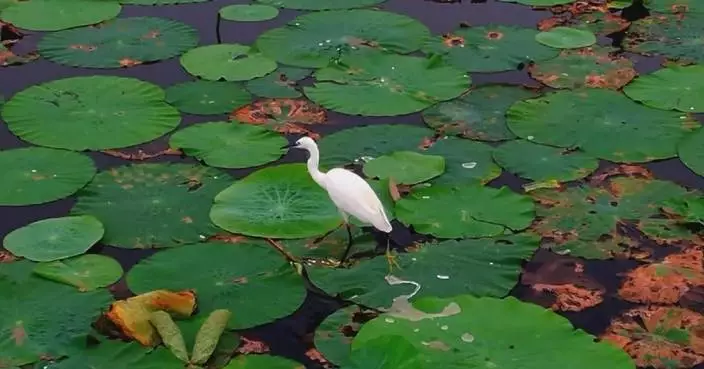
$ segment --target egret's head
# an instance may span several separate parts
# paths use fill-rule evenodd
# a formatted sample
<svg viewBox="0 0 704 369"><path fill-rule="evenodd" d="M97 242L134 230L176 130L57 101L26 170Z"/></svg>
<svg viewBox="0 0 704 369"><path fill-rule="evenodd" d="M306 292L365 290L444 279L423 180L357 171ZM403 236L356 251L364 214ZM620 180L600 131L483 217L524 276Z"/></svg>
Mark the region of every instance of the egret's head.
<svg viewBox="0 0 704 369"><path fill-rule="evenodd" d="M296 141L295 143L287 145L283 148L291 148L304 149L308 151L310 151L317 146L315 142L312 138L305 136Z"/></svg>

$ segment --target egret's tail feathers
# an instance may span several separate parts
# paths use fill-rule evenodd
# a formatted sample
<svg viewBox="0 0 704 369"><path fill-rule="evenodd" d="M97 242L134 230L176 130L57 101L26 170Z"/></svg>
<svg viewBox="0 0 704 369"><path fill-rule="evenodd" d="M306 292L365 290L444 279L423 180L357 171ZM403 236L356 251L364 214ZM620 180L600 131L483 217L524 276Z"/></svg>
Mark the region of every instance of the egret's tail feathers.
<svg viewBox="0 0 704 369"><path fill-rule="evenodd" d="M384 210L382 208L381 212L383 213L383 217L377 217L372 224L377 229L383 232L388 233L392 232L393 228L389 221L388 220Z"/></svg>

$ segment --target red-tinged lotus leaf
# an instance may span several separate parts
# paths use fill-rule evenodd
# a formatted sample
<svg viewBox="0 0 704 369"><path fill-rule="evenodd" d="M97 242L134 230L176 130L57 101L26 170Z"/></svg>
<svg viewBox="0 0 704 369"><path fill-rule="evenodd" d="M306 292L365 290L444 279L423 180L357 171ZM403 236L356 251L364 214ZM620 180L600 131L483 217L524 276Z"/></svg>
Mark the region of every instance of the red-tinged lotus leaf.
<svg viewBox="0 0 704 369"><path fill-rule="evenodd" d="M305 125L322 124L327 121L327 114L325 110L319 106L305 99L263 99L237 109L230 114L230 119L246 123L264 125L278 132L292 134L302 134L313 135L315 140L318 135L310 131Z"/></svg>

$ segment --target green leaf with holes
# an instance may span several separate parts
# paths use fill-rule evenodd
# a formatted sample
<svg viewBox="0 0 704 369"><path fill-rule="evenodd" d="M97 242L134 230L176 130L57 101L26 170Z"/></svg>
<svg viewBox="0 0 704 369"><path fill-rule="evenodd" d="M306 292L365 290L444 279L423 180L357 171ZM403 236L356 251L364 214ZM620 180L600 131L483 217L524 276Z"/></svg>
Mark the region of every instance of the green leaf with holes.
<svg viewBox="0 0 704 369"><path fill-rule="evenodd" d="M623 91L630 98L651 107L666 110L676 110L688 113L704 113L704 65L679 66L673 65L639 77L625 87Z"/></svg>
<svg viewBox="0 0 704 369"><path fill-rule="evenodd" d="M306 164L284 164L261 169L234 183L216 196L210 214L212 221L219 227L233 233L259 237L280 238L303 238L321 235L337 227L343 219L325 191L311 178L306 169Z"/></svg>
<svg viewBox="0 0 704 369"><path fill-rule="evenodd" d="M219 14L223 19L231 21L248 22L255 22L269 20L277 17L279 13L278 9L274 7L266 5L250 4L234 4L223 7L219 10Z"/></svg>
<svg viewBox="0 0 704 369"><path fill-rule="evenodd" d="M238 244L220 243L195 244L160 252L143 260L131 269L127 275L127 282L131 290L138 294L158 289L180 290L193 289L197 290L199 310L208 312L218 309L226 309L233 312L228 328L243 329L268 323L291 314L299 308L306 296L304 281L288 263L279 252L264 242L247 241ZM271 296L276 296L276 303L271 303Z"/></svg>
<svg viewBox="0 0 704 369"><path fill-rule="evenodd" d="M31 0L15 3L2 11L2 20L17 27L33 31L55 31L99 23L116 17L121 11L121 5L114 1L74 0Z"/></svg>
<svg viewBox="0 0 704 369"><path fill-rule="evenodd" d="M266 98L297 98L302 96L301 89L297 82L309 76L312 71L308 69L297 68L293 67L281 67L268 75L251 80L247 82L246 87L248 91L255 95Z"/></svg>
<svg viewBox="0 0 704 369"><path fill-rule="evenodd" d="M421 154L413 151L397 151L393 153L376 158L364 164L364 174L368 177L383 179L390 178L397 184L401 184L412 185L429 180L442 174L445 170L445 159L441 156Z"/></svg>
<svg viewBox="0 0 704 369"><path fill-rule="evenodd" d="M704 177L704 129L700 129L694 134L680 142L678 148L678 152L680 159L690 170L699 175Z"/></svg>
<svg viewBox="0 0 704 369"><path fill-rule="evenodd" d="M156 248L173 247L202 240L218 231L209 221L208 212L214 196L233 181L229 175L209 167L189 164L152 163L129 165L110 169L97 175L90 185L78 194L78 201L71 210L72 214L93 215L104 224L106 231L102 242L108 245L124 248Z"/></svg>
<svg viewBox="0 0 704 369"><path fill-rule="evenodd" d="M239 44L215 44L198 47L189 51L180 57L180 61L183 68L192 75L206 80L245 81L264 76L276 69L277 63L248 46Z"/></svg>
<svg viewBox="0 0 704 369"><path fill-rule="evenodd" d="M89 291L108 286L118 281L122 276L123 270L120 264L114 259L107 256L96 254L86 254L84 255L58 261L38 264L34 270L35 274L46 279L74 286L81 291Z"/></svg>
<svg viewBox="0 0 704 369"><path fill-rule="evenodd" d="M544 45L560 49L574 49L587 47L596 43L596 36L591 31L583 29L566 27L555 27L550 30L538 33L535 37L536 41Z"/></svg>
<svg viewBox="0 0 704 369"><path fill-rule="evenodd" d="M267 4L274 6L291 9L302 10L318 10L341 9L359 8L371 6L383 3L387 0L330 0L322 2L315 0L257 0L258 3Z"/></svg>
<svg viewBox="0 0 704 369"><path fill-rule="evenodd" d="M428 154L441 156L445 158L445 172L440 176L431 180L432 185L441 184L445 184L455 186L461 186L467 183L474 182L486 183L497 177L501 174L501 168L495 164L492 158L493 147L484 143L452 137L440 138L429 148L424 152Z"/></svg>
<svg viewBox="0 0 704 369"><path fill-rule="evenodd" d="M702 24L704 24L704 13L687 13L685 17L678 14L661 14L637 20L632 23L623 41L623 48L627 51L647 55L661 55L684 64L689 63L704 63L704 48L702 48Z"/></svg>
<svg viewBox="0 0 704 369"><path fill-rule="evenodd" d="M353 336L349 335L355 333L359 330L360 323L353 321L355 315L360 313L361 309L356 305L352 305L341 309L328 316L315 330L314 342L315 346L324 356L329 361L337 365L347 362L351 351L351 345Z"/></svg>
<svg viewBox="0 0 704 369"><path fill-rule="evenodd" d="M537 182L550 181L566 182L583 178L595 171L599 167L598 159L579 151L572 151L538 144L525 140L516 140L504 143L494 150L493 156L497 163L508 171L520 177L532 180Z"/></svg>

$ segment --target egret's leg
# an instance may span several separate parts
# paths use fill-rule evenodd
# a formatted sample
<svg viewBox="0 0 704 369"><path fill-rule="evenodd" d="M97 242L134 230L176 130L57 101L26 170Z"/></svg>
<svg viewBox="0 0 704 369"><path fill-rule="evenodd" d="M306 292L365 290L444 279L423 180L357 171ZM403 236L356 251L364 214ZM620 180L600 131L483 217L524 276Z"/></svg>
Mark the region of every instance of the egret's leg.
<svg viewBox="0 0 704 369"><path fill-rule="evenodd" d="M350 251L353 243L352 241L352 237L350 224L346 221L345 225L347 229L348 239L348 244L344 254L343 255L340 261L340 264L344 263L347 258Z"/></svg>
<svg viewBox="0 0 704 369"><path fill-rule="evenodd" d="M389 265L389 274L393 273L393 268L395 265L398 269L402 269L396 260L396 256L391 253L390 248L390 234L387 234L387 242L385 256Z"/></svg>

